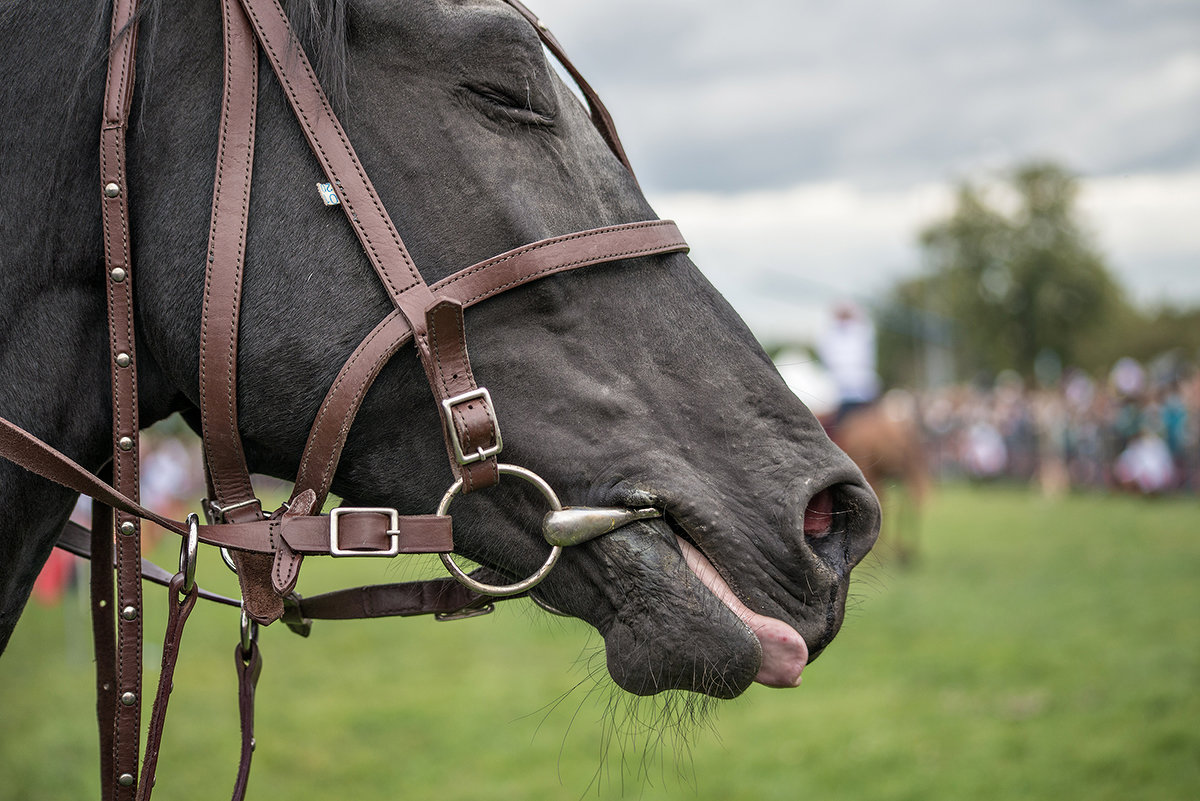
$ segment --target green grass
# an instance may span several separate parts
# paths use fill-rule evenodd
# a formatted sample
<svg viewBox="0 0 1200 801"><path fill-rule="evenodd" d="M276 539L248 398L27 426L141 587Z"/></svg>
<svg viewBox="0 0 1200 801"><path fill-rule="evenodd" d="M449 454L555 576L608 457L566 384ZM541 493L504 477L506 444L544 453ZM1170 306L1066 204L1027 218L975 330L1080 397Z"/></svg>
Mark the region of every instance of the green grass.
<svg viewBox="0 0 1200 801"><path fill-rule="evenodd" d="M919 562L905 570L887 558L887 545L861 569L846 625L836 644L807 670L800 691L754 689L718 709L712 725L694 730L690 751L668 733L664 747L643 757L660 704L622 711L624 733L605 739L610 690L595 688L587 669L602 666L598 638L580 623L555 621L517 601L488 617L445 625L424 619L317 624L306 641L275 625L265 630L252 799L573 799L585 797L712 799L1195 799L1200 797L1200 505L1194 497L1158 500L1077 496L1051 501L1017 489L952 487L940 490L927 511ZM30 605L0 665L0 800L95 798L97 770L88 628L81 604L70 598L61 609ZM233 664L237 612L204 604L192 614L177 675L155 796L164 799L216 799L232 788L238 739ZM307 560L302 590L311 593L353 581L389 581L405 575L396 562ZM202 552L200 581L230 589L230 578L213 552ZM150 633L161 629L163 591L150 587Z"/></svg>

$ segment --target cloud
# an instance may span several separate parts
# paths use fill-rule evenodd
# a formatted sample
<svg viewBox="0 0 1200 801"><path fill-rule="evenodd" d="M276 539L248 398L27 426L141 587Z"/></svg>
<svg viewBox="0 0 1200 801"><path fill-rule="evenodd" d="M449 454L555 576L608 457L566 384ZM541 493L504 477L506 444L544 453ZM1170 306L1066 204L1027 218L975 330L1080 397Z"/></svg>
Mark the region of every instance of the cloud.
<svg viewBox="0 0 1200 801"><path fill-rule="evenodd" d="M711 0L665 2L541 0L539 9L612 108L645 186L662 191L741 191L844 178L887 187L936 180L1033 156L1056 158L1083 174L1098 175L1200 167L1200 6L1188 0L1058 0L1043 2L958 2L954 0L799 2L792 0L744 0L734 7Z"/></svg>
<svg viewBox="0 0 1200 801"><path fill-rule="evenodd" d="M893 282L920 269L915 235L924 223L950 210L953 181L992 174L1031 159L1051 159L1082 175L1080 210L1117 276L1138 301L1200 303L1200 4L1192 0L838 0L742 0L734 5L716 0L536 0L536 7L612 110L639 178L660 214L677 218L693 244L695 259L763 339L805 339L820 325L822 310L838 297L875 297Z"/></svg>

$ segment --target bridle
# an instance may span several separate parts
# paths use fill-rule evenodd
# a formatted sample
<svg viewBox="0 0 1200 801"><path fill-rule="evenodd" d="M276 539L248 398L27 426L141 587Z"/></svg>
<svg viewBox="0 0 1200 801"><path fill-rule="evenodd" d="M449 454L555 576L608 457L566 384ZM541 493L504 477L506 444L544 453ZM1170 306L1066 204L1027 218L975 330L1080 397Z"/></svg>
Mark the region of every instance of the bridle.
<svg viewBox="0 0 1200 801"><path fill-rule="evenodd" d="M429 285L423 280L350 144L278 0L221 0L224 34L224 82L201 327L200 408L208 489L207 522L171 520L139 505L138 412L128 193L125 150L137 41L138 0L114 0L101 137L100 180L112 380L113 450L111 485L7 420L0 418L0 456L95 499L91 531L69 523L58 544L99 564L91 573L103 798L149 799L183 625L199 596L242 607L241 635L235 651L243 744L233 798L244 798L253 747L253 699L261 664L255 625L280 619L305 636L312 620L435 613L447 619L487 612L493 598L523 595L551 570L563 549L637 520L662 514L658 509L563 508L551 485L524 467L499 463L503 442L491 395L474 379L465 343L464 308L536 279L590 265L688 250L675 224L660 219L611 226L541 240L485 260ZM290 501L267 515L252 488L237 422L236 396L238 327L254 146L259 47L265 54L327 179L326 202L340 205L395 307L348 357L321 405L308 437ZM390 357L412 339L442 417L446 450L455 479L433 515L403 515L391 508L340 507L321 515L344 444L364 396ZM468 576L454 561L449 509L456 496L496 485L502 475L524 479L540 491L550 507L542 528L551 553L533 576L510 584L489 583L486 568ZM438 553L454 578L352 588L304 598L294 592L304 555L388 557L413 553ZM169 586L169 614L158 683L140 775L138 767L142 681L142 578ZM609 113L543 24L517 0L505 0L534 26L542 42L576 81L601 136L622 164L630 168ZM241 601L202 591L195 582L196 550L200 541L224 549L239 574ZM172 574L141 560L139 532L144 518L182 536L179 572Z"/></svg>

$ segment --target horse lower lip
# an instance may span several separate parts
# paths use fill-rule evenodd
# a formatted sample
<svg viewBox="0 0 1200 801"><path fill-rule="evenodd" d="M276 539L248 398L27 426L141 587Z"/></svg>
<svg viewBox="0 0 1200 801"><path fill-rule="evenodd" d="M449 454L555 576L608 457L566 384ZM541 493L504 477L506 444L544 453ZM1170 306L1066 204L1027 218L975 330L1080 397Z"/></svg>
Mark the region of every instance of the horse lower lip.
<svg viewBox="0 0 1200 801"><path fill-rule="evenodd" d="M802 672L808 660L808 648L802 636L792 627L780 620L755 613L745 606L711 564L695 547L677 535L677 540L687 566L713 594L743 621L759 641L762 651L762 663L754 681L768 686L784 688L799 686Z"/></svg>

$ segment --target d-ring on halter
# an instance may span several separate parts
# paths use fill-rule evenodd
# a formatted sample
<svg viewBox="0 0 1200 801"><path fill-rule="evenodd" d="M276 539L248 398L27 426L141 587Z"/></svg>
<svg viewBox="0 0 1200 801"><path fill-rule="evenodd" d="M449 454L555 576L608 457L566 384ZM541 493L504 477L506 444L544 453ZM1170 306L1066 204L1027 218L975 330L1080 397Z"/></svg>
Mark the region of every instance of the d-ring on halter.
<svg viewBox="0 0 1200 801"><path fill-rule="evenodd" d="M186 521L188 529L187 535L181 540L179 562L179 572L185 576L181 590L182 594L186 595L190 593L194 587L198 552L198 532L199 522L198 517L194 512L187 516Z"/></svg>

